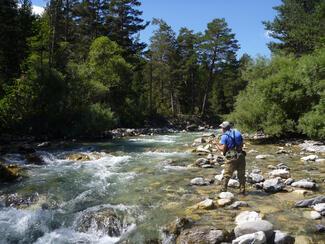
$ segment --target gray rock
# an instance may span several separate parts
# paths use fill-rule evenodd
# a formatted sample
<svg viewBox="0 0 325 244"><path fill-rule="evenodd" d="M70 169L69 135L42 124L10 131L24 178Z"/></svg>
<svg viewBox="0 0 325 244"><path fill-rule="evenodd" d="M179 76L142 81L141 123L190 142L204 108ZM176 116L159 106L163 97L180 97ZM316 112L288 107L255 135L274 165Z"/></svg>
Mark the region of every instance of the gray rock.
<svg viewBox="0 0 325 244"><path fill-rule="evenodd" d="M316 227L317 232L324 233L325 231L325 226L321 224L317 224Z"/></svg>
<svg viewBox="0 0 325 244"><path fill-rule="evenodd" d="M278 169L271 171L269 174L270 177L273 178L279 177L285 179L289 178L290 176L290 172L285 169Z"/></svg>
<svg viewBox="0 0 325 244"><path fill-rule="evenodd" d="M275 193L283 190L285 186L285 185L281 180L281 178L275 178L273 179L269 179L264 181L263 185L263 189L267 192L271 193Z"/></svg>
<svg viewBox="0 0 325 244"><path fill-rule="evenodd" d="M215 244L220 243L224 240L225 236L222 230L220 230L214 227L206 226L198 226L189 229L185 229L185 230L181 232L177 239L176 243L183 243L185 244L196 243Z"/></svg>
<svg viewBox="0 0 325 244"><path fill-rule="evenodd" d="M229 192L222 192L219 194L219 198L222 199L230 199L230 200L234 199L234 197L233 193Z"/></svg>
<svg viewBox="0 0 325 244"><path fill-rule="evenodd" d="M271 157L271 155L266 154L264 155L258 155L257 154L256 159L265 159L269 157Z"/></svg>
<svg viewBox="0 0 325 244"><path fill-rule="evenodd" d="M194 143L206 143L206 140L203 138L198 138L194 140Z"/></svg>
<svg viewBox="0 0 325 244"><path fill-rule="evenodd" d="M243 201L237 201L235 202L226 208L229 209L237 209L241 207L247 207L249 206L247 202Z"/></svg>
<svg viewBox="0 0 325 244"><path fill-rule="evenodd" d="M205 158L200 158L196 160L195 163L197 166L200 166L204 164L208 164L209 162L209 160Z"/></svg>
<svg viewBox="0 0 325 244"><path fill-rule="evenodd" d="M235 223L238 225L246 222L250 222L260 220L262 220L261 216L256 212L254 211L246 211L242 212L238 215L237 215L235 219Z"/></svg>
<svg viewBox="0 0 325 244"><path fill-rule="evenodd" d="M251 234L246 234L239 237L232 241L232 244L253 244L251 243L258 244L262 244L266 243L266 236L264 232L263 231L259 231Z"/></svg>
<svg viewBox="0 0 325 244"><path fill-rule="evenodd" d="M202 201L196 205L197 208L202 209L207 209L205 210L213 209L215 207L214 203L212 199L207 199L203 201Z"/></svg>
<svg viewBox="0 0 325 244"><path fill-rule="evenodd" d="M301 160L304 161L316 161L317 158L318 160L318 156L316 155L310 155L308 156L302 157Z"/></svg>
<svg viewBox="0 0 325 244"><path fill-rule="evenodd" d="M234 230L235 236L238 237L247 234L255 233L256 232L263 231L268 239L269 239L272 237L273 233L273 225L269 222L265 220L257 220L255 221L243 222L236 226Z"/></svg>
<svg viewBox="0 0 325 244"><path fill-rule="evenodd" d="M319 196L309 199L307 199L296 202L295 207L308 207L321 203L325 203L325 195L323 196Z"/></svg>
<svg viewBox="0 0 325 244"><path fill-rule="evenodd" d="M196 177L198 178L195 178L190 181L191 185L196 185L200 186L205 185L209 185L210 183L209 181L204 179L205 178L200 177Z"/></svg>
<svg viewBox="0 0 325 244"><path fill-rule="evenodd" d="M250 173L248 177L247 178L247 182L254 184L259 183L264 181L264 177L262 175L255 173Z"/></svg>
<svg viewBox="0 0 325 244"><path fill-rule="evenodd" d="M301 180L300 180L292 183L291 186L296 187L307 189L315 189L317 187L315 183L307 180L305 179Z"/></svg>
<svg viewBox="0 0 325 244"><path fill-rule="evenodd" d="M240 184L239 181L234 179L230 179L228 183L229 188L230 187L235 187L233 188L239 187Z"/></svg>
<svg viewBox="0 0 325 244"><path fill-rule="evenodd" d="M289 235L288 233L277 230L275 230L274 244L294 244L295 242L295 238Z"/></svg>

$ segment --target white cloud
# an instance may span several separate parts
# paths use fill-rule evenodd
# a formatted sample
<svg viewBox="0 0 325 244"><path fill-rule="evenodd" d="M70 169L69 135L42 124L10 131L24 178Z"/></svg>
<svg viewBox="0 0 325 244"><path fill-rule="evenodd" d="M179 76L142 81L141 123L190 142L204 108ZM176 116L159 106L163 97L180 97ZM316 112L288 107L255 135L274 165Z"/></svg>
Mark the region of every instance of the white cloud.
<svg viewBox="0 0 325 244"><path fill-rule="evenodd" d="M32 12L37 15L42 15L44 11L44 8L39 6L33 5L32 8Z"/></svg>

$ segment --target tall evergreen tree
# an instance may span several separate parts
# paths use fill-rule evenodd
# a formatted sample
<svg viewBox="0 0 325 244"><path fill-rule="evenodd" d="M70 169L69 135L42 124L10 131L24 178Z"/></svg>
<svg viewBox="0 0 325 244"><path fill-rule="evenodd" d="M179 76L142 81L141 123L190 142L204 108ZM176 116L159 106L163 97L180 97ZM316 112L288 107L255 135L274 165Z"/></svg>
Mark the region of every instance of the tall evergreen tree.
<svg viewBox="0 0 325 244"><path fill-rule="evenodd" d="M201 115L205 114L208 99L209 91L211 87L214 77L221 68L222 64L228 63L232 61L235 57L235 53L239 48L238 42L235 38L235 34L232 33L225 20L226 19L214 19L212 22L208 23L207 29L204 34L202 43L200 47L203 60L206 66L208 72L208 76L205 85L203 98L201 110Z"/></svg>
<svg viewBox="0 0 325 244"><path fill-rule="evenodd" d="M322 0L282 0L282 5L273 8L277 11L277 15L273 21L268 21L264 22L266 29L271 37L276 39L280 42L270 42L269 45L270 49L274 52L284 51L286 53L293 53L299 56L303 54L312 52L315 48L320 47L325 44L325 2Z"/></svg>
<svg viewBox="0 0 325 244"><path fill-rule="evenodd" d="M141 4L141 2L137 0L111 0L109 3L109 14L106 20L105 26L108 36L111 40L116 41L125 51L124 57L129 57L137 53L142 51L145 47L145 43L139 42L137 36L140 31L146 28L149 22L145 22L141 17L142 13L138 8Z"/></svg>

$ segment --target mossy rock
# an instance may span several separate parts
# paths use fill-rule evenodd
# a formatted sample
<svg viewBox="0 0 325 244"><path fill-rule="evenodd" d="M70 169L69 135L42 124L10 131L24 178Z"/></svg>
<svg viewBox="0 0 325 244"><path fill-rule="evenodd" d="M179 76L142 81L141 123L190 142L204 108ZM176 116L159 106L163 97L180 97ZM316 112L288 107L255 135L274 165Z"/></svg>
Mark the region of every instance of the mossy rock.
<svg viewBox="0 0 325 244"><path fill-rule="evenodd" d="M19 166L15 165L5 165L0 163L0 181L3 182L8 182L13 181L20 177L21 176L20 173L21 169Z"/></svg>

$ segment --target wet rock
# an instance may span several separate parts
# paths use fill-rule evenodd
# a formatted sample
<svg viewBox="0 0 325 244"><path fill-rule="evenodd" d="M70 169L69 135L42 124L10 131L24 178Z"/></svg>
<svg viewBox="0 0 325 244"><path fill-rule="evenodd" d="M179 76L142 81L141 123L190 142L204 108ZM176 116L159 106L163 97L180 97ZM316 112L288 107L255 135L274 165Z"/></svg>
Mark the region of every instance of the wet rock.
<svg viewBox="0 0 325 244"><path fill-rule="evenodd" d="M277 169L277 167L273 165L268 165L267 168L273 170Z"/></svg>
<svg viewBox="0 0 325 244"><path fill-rule="evenodd" d="M247 182L253 184L259 183L264 181L264 177L262 175L254 173L250 173L248 177L247 178Z"/></svg>
<svg viewBox="0 0 325 244"><path fill-rule="evenodd" d="M231 205L226 208L229 209L239 209L241 207L247 207L249 206L247 202L243 201L237 201L231 204Z"/></svg>
<svg viewBox="0 0 325 244"><path fill-rule="evenodd" d="M246 234L239 237L232 241L232 244L252 244L250 243L258 244L262 244L266 243L266 236L264 232L263 231L259 231L251 234Z"/></svg>
<svg viewBox="0 0 325 244"><path fill-rule="evenodd" d="M287 178L289 179L286 179L284 183L287 185L291 185L294 181L295 180L291 178Z"/></svg>
<svg viewBox="0 0 325 244"><path fill-rule="evenodd" d="M196 160L195 163L197 166L201 166L205 164L209 164L209 160L205 158L200 158Z"/></svg>
<svg viewBox="0 0 325 244"><path fill-rule="evenodd" d="M214 203L212 199L207 199L201 202L196 205L196 208L201 209L210 210L215 208L215 207Z"/></svg>
<svg viewBox="0 0 325 244"><path fill-rule="evenodd" d="M200 138L198 138L194 140L194 143L203 144L201 143L206 143L206 139L202 137Z"/></svg>
<svg viewBox="0 0 325 244"><path fill-rule="evenodd" d="M266 154L264 155L258 155L257 154L256 159L265 159L271 157L271 155Z"/></svg>
<svg viewBox="0 0 325 244"><path fill-rule="evenodd" d="M274 240L274 244L294 244L295 242L295 238L289 235L288 233L280 231L281 230L276 230L274 231L275 233Z"/></svg>
<svg viewBox="0 0 325 244"><path fill-rule="evenodd" d="M235 223L238 225L242 223L255 221L260 220L262 220L261 216L256 212L254 211L246 211L242 212L238 215L237 215L235 219Z"/></svg>
<svg viewBox="0 0 325 244"><path fill-rule="evenodd" d="M325 203L319 203L313 206L313 208L314 210L318 212L322 212L325 211Z"/></svg>
<svg viewBox="0 0 325 244"><path fill-rule="evenodd" d="M40 154L39 154L37 152L33 153L26 154L26 156L25 156L28 163L29 164L42 165L46 164L45 163L43 159Z"/></svg>
<svg viewBox="0 0 325 244"><path fill-rule="evenodd" d="M189 229L185 229L184 231L180 232L182 233L178 236L176 244L177 243L183 244L188 243L186 244L196 243L215 244L220 243L224 240L225 236L224 232L214 227L206 226L196 226L198 227L193 227Z"/></svg>
<svg viewBox="0 0 325 244"><path fill-rule="evenodd" d="M271 193L275 193L283 190L285 186L285 185L281 180L281 178L272 178L274 179L269 179L264 181L263 184L263 188L265 191L266 192Z"/></svg>
<svg viewBox="0 0 325 244"><path fill-rule="evenodd" d="M323 152L324 154L325 150L325 146L324 143L315 141L310 141L306 140L306 141L303 142L305 143L299 144L299 146L300 148L305 151L310 152Z"/></svg>
<svg viewBox="0 0 325 244"><path fill-rule="evenodd" d="M215 178L216 181L221 182L223 179L223 174L219 174L221 175L216 175Z"/></svg>
<svg viewBox="0 0 325 244"><path fill-rule="evenodd" d="M198 129L198 131L204 131L206 128L203 126L199 126Z"/></svg>
<svg viewBox="0 0 325 244"><path fill-rule="evenodd" d="M249 149L248 154L258 153L258 151L256 150L252 150L254 149L250 150Z"/></svg>
<svg viewBox="0 0 325 244"><path fill-rule="evenodd" d="M310 218L314 220L320 219L322 217L320 213L316 211L311 211L310 214Z"/></svg>
<svg viewBox="0 0 325 244"><path fill-rule="evenodd" d="M7 196L5 202L6 207L25 208L35 203L39 200L39 195L38 193L34 193L30 195L23 196L19 195L16 193L15 193Z"/></svg>
<svg viewBox="0 0 325 244"><path fill-rule="evenodd" d="M8 182L13 181L17 179L21 176L20 173L21 169L19 166L15 165L5 165L0 163L0 182Z"/></svg>
<svg viewBox="0 0 325 244"><path fill-rule="evenodd" d="M282 148L280 150L279 148L276 152L276 154L289 154L289 151L286 150Z"/></svg>
<svg viewBox="0 0 325 244"><path fill-rule="evenodd" d="M202 147L204 146L198 146L195 151L197 152L204 153L210 153L211 151L207 148Z"/></svg>
<svg viewBox="0 0 325 244"><path fill-rule="evenodd" d="M276 165L276 167L277 169L290 170L290 169L287 165L283 163L280 163Z"/></svg>
<svg viewBox="0 0 325 244"><path fill-rule="evenodd" d="M193 223L190 219L184 218L177 218L176 220L164 227L163 226L162 232L164 236L163 240L164 239L170 239L176 240L176 237L184 230L191 227Z"/></svg>
<svg viewBox="0 0 325 244"><path fill-rule="evenodd" d="M195 124L191 124L187 126L186 125L186 130L189 131L194 131L198 129L198 126Z"/></svg>
<svg viewBox="0 0 325 244"><path fill-rule="evenodd" d="M36 151L31 145L27 144L22 144L24 145L20 145L18 148L18 153L23 154L27 154L36 153Z"/></svg>
<svg viewBox="0 0 325 244"><path fill-rule="evenodd" d="M292 183L291 186L296 187L307 189L313 189L317 188L317 185L313 182L309 181L305 179L301 180L300 180Z"/></svg>
<svg viewBox="0 0 325 244"><path fill-rule="evenodd" d="M235 236L238 237L247 234L251 234L256 232L263 231L266 236L267 239L270 239L272 237L273 233L273 225L269 222L265 220L257 220L255 221L243 222L237 225L234 230Z"/></svg>
<svg viewBox="0 0 325 244"><path fill-rule="evenodd" d="M76 153L76 154L69 155L67 158L68 160L73 161L87 161L91 160L91 157L89 155L80 153Z"/></svg>
<svg viewBox="0 0 325 244"><path fill-rule="evenodd" d="M321 233L325 233L325 226L321 224L317 224L316 227L317 232Z"/></svg>
<svg viewBox="0 0 325 244"><path fill-rule="evenodd" d="M209 185L210 183L210 181L205 179L201 177L197 177L197 178L192 179L190 183L192 184L190 185L199 185L197 186Z"/></svg>
<svg viewBox="0 0 325 244"><path fill-rule="evenodd" d="M290 172L284 169L278 169L271 171L269 174L270 177L273 178L279 177L285 179L290 178Z"/></svg>
<svg viewBox="0 0 325 244"><path fill-rule="evenodd" d="M295 207L308 207L321 203L325 203L325 196L319 196L309 199L307 199L296 202Z"/></svg>
<svg viewBox="0 0 325 244"><path fill-rule="evenodd" d="M234 197L233 193L229 192L222 192L217 196L221 199L228 199L233 200L234 198Z"/></svg>
<svg viewBox="0 0 325 244"><path fill-rule="evenodd" d="M77 221L76 228L77 231L82 232L86 232L90 230L94 230L102 232L104 234L114 237L120 236L123 229L123 222L121 218L117 216L117 215L114 210L110 209L111 208L107 208L94 212L86 212L83 214L81 216Z"/></svg>
<svg viewBox="0 0 325 244"><path fill-rule="evenodd" d="M304 161L316 161L317 158L318 160L318 156L316 155L308 155L310 156L302 157L301 160Z"/></svg>

